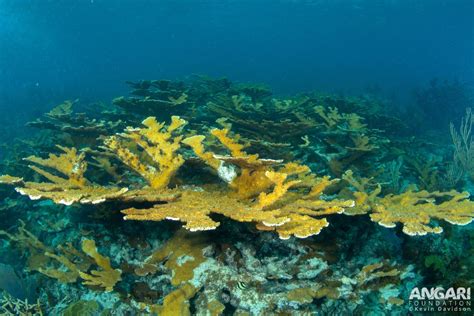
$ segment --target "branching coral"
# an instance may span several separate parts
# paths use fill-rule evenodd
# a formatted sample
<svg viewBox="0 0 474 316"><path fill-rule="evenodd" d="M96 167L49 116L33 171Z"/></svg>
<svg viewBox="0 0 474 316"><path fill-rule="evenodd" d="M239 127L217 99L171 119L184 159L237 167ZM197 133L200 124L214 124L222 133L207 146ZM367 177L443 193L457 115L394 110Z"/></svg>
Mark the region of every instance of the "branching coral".
<svg viewBox="0 0 474 316"><path fill-rule="evenodd" d="M353 206L353 201L327 201L320 199L320 195L327 186L333 183L326 177L319 179L309 174L309 168L295 163L286 164L279 170L274 169L282 161L267 159L260 159L257 154L250 155L243 151L244 146L231 138L227 129L215 129L210 132L228 149L232 156L215 155L205 152L202 143L203 138L198 136L186 139L184 143L190 145L200 157L219 172L224 164L231 164L240 168L240 174L230 181L229 187L235 190L235 196L221 191L184 191L180 199L172 204L157 204L147 209L130 208L123 211L125 219L158 221L166 219L178 220L184 222L186 228L192 231L214 229L220 224L209 217L213 213L221 214L239 222L251 222L258 223L258 228L268 230L274 228L282 238L288 238L292 235L303 238L317 234L329 223L324 219L318 219L314 217L343 212L344 208ZM176 200L180 194L165 190L171 178L184 161L181 155L177 152L180 147L181 137L172 134L187 122L177 117L173 117L170 125L166 128L154 118L149 118L144 121L145 128L138 129L128 128L121 137L137 144L150 159L145 160L136 152L131 152L117 136L108 139L105 144L123 161L147 180L151 187L128 192L127 188L122 189L103 187L91 184L84 176L87 166L84 153L78 153L76 149L61 148L65 153L58 156L52 154L47 160L31 156L28 160L43 167L30 166L53 183L27 182L17 189L20 193L29 195L31 199L48 198L55 202L69 205L76 202L97 204L112 199L127 201L168 202ZM4 177L5 182L14 182L20 179ZM258 201L254 204L247 199L258 196ZM289 194L288 189L293 187L297 190Z"/></svg>
<svg viewBox="0 0 474 316"><path fill-rule="evenodd" d="M387 277L395 277L401 274L401 271L394 267L388 266L383 262L376 262L378 263L370 264L364 266L356 277L357 282L361 287L367 284L376 279Z"/></svg>
<svg viewBox="0 0 474 316"><path fill-rule="evenodd" d="M129 208L123 211L125 219L162 221L166 219L183 221L186 228L192 231L215 229L220 223L211 218L211 214L220 214L240 222L254 222L260 230L275 230L284 239L294 236L302 238L317 234L329 224L324 216L341 212L355 204L351 200L327 200L321 196L324 190L336 181L326 177L318 178L311 174L308 167L294 163L283 164L280 160L262 159L256 154L249 154L244 151L244 146L238 142L238 134L234 139L227 128L210 130L212 134L231 155L220 155L206 150L203 144L204 136L197 135L184 139L176 134L187 122L174 115L168 127L151 116L144 121L144 128L129 128L122 134L108 138L105 143L108 149L146 180L150 187L130 191L126 188L102 187L89 182L84 175L87 168L84 151L79 153L75 148L58 147L65 153L58 155L51 154L47 160L33 156L26 159L35 165L29 166L39 174L48 179L51 183L23 182L21 178L2 176L0 183L19 184L17 191L28 196L32 199L47 198L59 203L69 205L76 202L97 204L109 200L116 200L140 202L175 202L164 204L156 204L149 208ZM398 211L399 206L409 205L414 211L424 214L420 209L429 207L430 215L420 216L420 223L428 224L431 216L460 224L469 222L472 216L465 213L470 204L466 196L437 204L430 198L438 196L437 192L416 196L407 202L408 193L398 196L376 197L380 192L380 185L370 193L366 189L369 179L355 180L350 171L343 176L358 190L352 194L356 201L353 214L365 213L372 210L371 219L387 226L394 226L393 222L404 222L404 232L414 233L414 220L399 214L407 211ZM197 156L218 172L234 192L230 194L225 190L194 190L170 191L166 189L172 178L185 160L179 152L181 141L192 148ZM453 207L455 202L459 202L456 206L460 216L448 215L446 207ZM334 110L331 115L325 115L328 122L341 116ZM425 230L438 233L441 228L431 229L420 225ZM137 145L141 150L129 145Z"/></svg>
<svg viewBox="0 0 474 316"><path fill-rule="evenodd" d="M50 252L44 252L45 256L54 260L61 264L60 268L51 267L47 264L38 268L39 272L49 277L54 278L63 283L75 283L79 277L84 280L83 284L103 288L104 291L112 291L115 284L121 280L121 271L118 269L113 269L110 264L110 259L99 254L94 241L86 239L82 243L83 254L70 245L66 248L60 246L61 253L57 254ZM94 261L102 270L94 270L88 272Z"/></svg>
<svg viewBox="0 0 474 316"><path fill-rule="evenodd" d="M317 234L328 225L327 220L314 218L335 213L342 213L344 208L353 206L353 201L326 201L319 198L325 188L334 182L325 177L319 179L309 175L309 168L295 163L288 163L277 171L273 169L280 161L261 159L256 155L249 155L243 151L244 146L238 143L229 137L227 129L219 130L215 129L210 132L230 151L231 156L216 155L205 151L202 142L204 138L198 135L187 138L183 142L193 148L197 156L201 158L212 167L217 167L218 172L224 162L233 164L241 169L239 174L228 185L236 191L234 195L224 191L184 191L180 199L174 203L155 206L149 209L138 209L132 208L124 210L125 219L140 220L152 220L159 221L167 219L178 220L185 223L184 227L191 231L215 229L220 224L209 217L213 213L220 214L240 222L253 222L258 223L257 228L264 230L276 230L280 237L286 239L293 235L302 238ZM258 195L258 201L254 204L247 199ZM292 187L298 188L299 192L287 192Z"/></svg>
<svg viewBox="0 0 474 316"><path fill-rule="evenodd" d="M368 156L374 159L375 150L379 148L386 140L378 135L377 131L368 129L366 124L362 123L363 118L354 113L339 113L338 107L325 106L319 105L314 108L314 113L319 116L318 122L317 135L321 135L324 137L314 137L310 140L312 144L311 148L316 148L316 153L328 166L331 171L337 176L341 176L346 169L353 168L361 169L366 168L367 160L361 158Z"/></svg>
<svg viewBox="0 0 474 316"><path fill-rule="evenodd" d="M182 142L182 143L191 147L196 155L206 163L214 169L217 170L219 169L221 165L221 161L214 157L214 154L211 152L206 152L203 143L205 136L203 135L197 135L186 138Z"/></svg>
<svg viewBox="0 0 474 316"><path fill-rule="evenodd" d="M322 216L334 214L340 214L344 212L346 208L350 208L354 206L354 201L350 200L323 200L321 197L322 192L330 185L336 181L330 181L325 177L315 180L308 193L294 192L289 192L284 196L281 194L284 190L286 186L280 183L276 184L270 196L281 196L276 202L270 200L273 206L272 209L280 211L282 216L286 216L289 220L281 225L274 225L273 229L278 233L281 239L287 239L293 236L300 238L306 238L310 236L319 234L321 230L329 225L328 220ZM264 206L265 208L266 203L259 200L258 207ZM263 227L259 224L258 229L269 230ZM290 186L299 184L293 181ZM259 197L267 197L267 195L262 195Z"/></svg>
<svg viewBox="0 0 474 316"><path fill-rule="evenodd" d="M15 185L23 182L23 178L11 176L9 175L3 175L1 176L0 177L0 183L3 184Z"/></svg>
<svg viewBox="0 0 474 316"><path fill-rule="evenodd" d="M16 189L20 194L29 196L33 200L43 198L53 200L55 203L69 205L76 202L88 204L94 204L102 202L108 199L113 199L125 193L127 188L109 188L93 185L84 176L87 166L84 153L80 153L74 148L57 147L65 153L58 155L50 154L48 158L44 159L33 156L24 159L33 163L30 168L50 181L51 182L25 182L20 184Z"/></svg>
<svg viewBox="0 0 474 316"><path fill-rule="evenodd" d="M330 107L327 111L324 106L314 106L314 112L318 114L323 121L324 126L328 131L337 129L347 131L345 132L358 133L363 134L366 130L367 125L361 122L363 118L354 113L350 113L348 114L344 113L340 114L338 108L334 107Z"/></svg>
<svg viewBox="0 0 474 316"><path fill-rule="evenodd" d="M370 214L371 219L383 226L391 228L395 227L396 223L403 223L403 233L410 235L425 235L429 233L440 233L443 231L442 227L431 224L432 219L443 220L455 225L466 225L473 221L474 213L474 202L469 200L469 193L465 192L461 193L455 191L445 192L432 192L422 191L418 192L408 191L399 195L388 195L378 200L373 209L373 213Z"/></svg>
<svg viewBox="0 0 474 316"><path fill-rule="evenodd" d="M96 246L94 241L86 239L82 242L82 250L95 261L95 262L102 270L93 270L88 273L79 271L80 278L84 279L84 285L89 285L101 287L106 291L112 291L115 284L121 280L121 270L117 269L113 269L110 264L110 259L101 255L97 250Z"/></svg>
<svg viewBox="0 0 474 316"><path fill-rule="evenodd" d="M345 284L346 286L351 284L351 295L360 301L360 297L365 293L371 293L378 292L380 303L384 304L387 309L391 309L393 305L400 305L404 303L403 299L399 298L400 294L400 283L405 279L409 279L414 277L412 270L413 266L402 267L386 261L382 261L365 265L354 278Z"/></svg>
<svg viewBox="0 0 474 316"><path fill-rule="evenodd" d="M87 269L90 265L89 261L84 259L77 250L70 245L66 247L59 247L60 254L56 255L53 250L38 239L38 238L25 228L24 222L20 221L20 225L16 234L11 234L4 231L0 231L0 235L4 235L17 245L20 249L27 249L29 254L27 265L29 270L37 271L47 276L58 280L63 283L71 283L75 282L79 276L79 268ZM58 261L63 266L58 269L50 266L52 260Z"/></svg>
<svg viewBox="0 0 474 316"><path fill-rule="evenodd" d="M48 247L41 242L36 236L26 229L24 222L20 220L18 230L16 234L9 233L3 230L0 230L0 236L5 236L11 241L18 244L19 247L23 249L28 249L31 255L39 254L44 252L51 251Z"/></svg>
<svg viewBox="0 0 474 316"><path fill-rule="evenodd" d="M245 146L232 139L228 134L229 134L229 130L227 129L213 129L212 131L211 129L211 134L217 138L221 143L223 145L230 151L232 157L248 157L248 160L255 161L257 160L258 156L254 155L252 156L248 156L243 150Z"/></svg>
<svg viewBox="0 0 474 316"><path fill-rule="evenodd" d="M332 182L324 178L313 186L309 193L302 193L293 192L286 194L288 188L300 182L294 180L287 183L282 182L282 178L286 178L286 174L276 176L275 173L267 173L270 177L274 177L275 187L271 193L262 193L255 205L248 202L241 201L221 191L184 191L180 199L170 204L159 204L149 209L137 209L133 208L122 211L125 215L125 219L162 221L166 219L171 220L177 220L185 223L185 228L192 231L208 230L217 228L220 224L209 217L212 213L220 214L239 222L257 222L257 228L263 230L275 230L281 238L286 239L293 235L300 238L305 238L319 233L321 229L329 225L325 218L314 218L337 213L342 213L346 207L353 207L353 201L341 201L337 200L327 201L320 199L321 192Z"/></svg>
<svg viewBox="0 0 474 316"><path fill-rule="evenodd" d="M152 192L147 188L135 190L127 190L129 188L107 187L94 184L87 180L84 175L87 169L87 163L83 152L79 153L76 148L67 148L58 146L64 153L58 155L50 154L48 158L44 159L33 156L24 159L35 164L29 166L30 168L50 181L51 182L24 182L21 178L13 177L7 175L0 177L0 183L17 185L16 191L23 195L27 195L31 200L44 199L49 199L58 204L70 205L74 203L89 204L97 204L112 200L146 202L157 202L170 201L176 199L179 194L169 191L159 193L155 191Z"/></svg>
<svg viewBox="0 0 474 316"><path fill-rule="evenodd" d="M310 108L312 105L307 98L282 100L273 98L273 99L268 98L259 102L254 102L251 97L243 94L237 95L218 95L212 102L208 102L206 109L212 113L224 117L234 125L235 129L247 136L260 139L264 139L268 141L282 140L295 136L303 136L306 131L314 127L315 122L303 114L306 108Z"/></svg>
<svg viewBox="0 0 474 316"><path fill-rule="evenodd" d="M76 282L80 275L79 274L80 272L78 267L74 261L65 254L58 255L47 251L44 255L56 261L61 264L60 268L56 268L47 266L38 268L38 272L39 272L51 278L57 279L60 283L72 283ZM87 263L86 270L90 264L88 261L84 261Z"/></svg>
<svg viewBox="0 0 474 316"><path fill-rule="evenodd" d="M122 97L114 98L113 103L128 113L134 115L138 114L145 115L163 115L159 118L169 116L170 114L179 112L184 115L187 110L193 106L194 102L188 93L186 87L183 82L175 82L167 80L144 80L137 82L127 82L132 89L131 94L135 96L128 98Z"/></svg>
<svg viewBox="0 0 474 316"><path fill-rule="evenodd" d="M380 148L376 145L371 143L372 139L369 136L362 134L356 136L351 138L354 144L354 147L345 147L348 149L352 151L369 152L375 149Z"/></svg>
<svg viewBox="0 0 474 316"><path fill-rule="evenodd" d="M47 276L58 280L63 283L75 283L79 277L85 280L83 284L103 287L105 291L111 291L114 285L121 280L121 271L117 269L113 269L110 264L110 259L99 254L94 241L86 239L82 242L82 252L73 247L70 243L57 247L56 251L49 247L39 240L36 236L26 229L24 223L20 221L20 225L16 234L11 234L4 231L0 231L0 235L4 235L23 249L28 249L29 255L29 269L37 271ZM102 269L100 270L93 270L89 273L87 272L94 262ZM55 268L54 261L60 264L59 268Z"/></svg>
<svg viewBox="0 0 474 316"><path fill-rule="evenodd" d="M206 258L203 255L204 248L209 247L208 239L203 235L191 236L188 232L181 230L176 233L164 246L153 252L151 256L146 259L141 266L135 269L135 273L140 276L156 273L158 269L157 265L163 262L165 267L171 274L171 283L176 289L164 297L163 305L148 305L143 303L139 304L142 309L146 309L150 312L155 312L161 315L189 315L189 299L193 297L199 289L188 282L194 277L194 270L204 262Z"/></svg>
<svg viewBox="0 0 474 316"><path fill-rule="evenodd" d="M435 159L431 158L427 158L423 156L417 157L406 157L406 160L413 171L417 173L419 182L419 188L424 190L433 191L439 189L441 180L439 173L439 168L438 163Z"/></svg>
<svg viewBox="0 0 474 316"><path fill-rule="evenodd" d="M400 283L405 279L414 278L411 272L412 266L405 267L399 266L385 261L374 263L363 266L357 274L353 276L344 276L337 278L333 277L309 286L290 290L287 294L288 299L299 304L307 304L312 302L314 298L319 299L325 297L332 300L336 300L341 298L361 304L365 295L374 295L378 297L380 303L383 304L384 308L390 310L393 305L401 305L404 301L398 297L400 294Z"/></svg>
<svg viewBox="0 0 474 316"><path fill-rule="evenodd" d="M261 192L258 198L258 202L256 206L257 209L267 209L283 197L287 193L288 189L300 182L299 180L296 180L285 182L287 178L288 174L284 173L280 173L272 171L266 171L265 175L268 179L274 183L274 190L270 193Z"/></svg>
<svg viewBox="0 0 474 316"><path fill-rule="evenodd" d="M159 310L161 315L173 316L174 315L191 315L189 308L189 300L196 294L199 289L188 283L184 284L184 285L167 295L164 299L163 307Z"/></svg>
<svg viewBox="0 0 474 316"><path fill-rule="evenodd" d="M79 187L83 187L87 185L87 181L84 176L87 166L84 153L78 153L77 148L67 148L59 146L57 147L65 153L59 155L50 154L48 158L44 159L33 156L24 159L35 164L36 165L30 165L29 167L52 182L60 186L62 185ZM58 172L60 176L55 175L45 170L45 168L52 169ZM39 165L40 167L34 166Z"/></svg>
<svg viewBox="0 0 474 316"><path fill-rule="evenodd" d="M39 300L30 303L27 298L23 300L16 298L12 297L12 296L5 292L0 295L0 315L24 315L37 316L41 316L45 315L43 312L42 307Z"/></svg>
<svg viewBox="0 0 474 316"><path fill-rule="evenodd" d="M197 191L183 191L179 200L169 204L159 204L149 209L138 209L132 208L121 211L125 214L125 220L142 220L161 221L166 219L180 221L185 223L185 228L191 231L199 231L216 229L219 225L219 223L210 218L210 214L220 214L240 222L264 221L276 225L281 224L287 220L287 218L275 218L280 212L270 211L260 211L253 209L248 205L228 196L225 192L217 191L205 191L201 192Z"/></svg>
<svg viewBox="0 0 474 316"><path fill-rule="evenodd" d="M73 113L73 106L78 100L72 101L68 100L60 104L44 115L45 119L40 118L28 123L27 126L36 128L50 130L65 133L70 136L72 142L76 143L94 144L99 136L106 135L115 130L123 126L123 122L119 120L117 121L112 121L100 120L87 117L84 113Z"/></svg>
<svg viewBox="0 0 474 316"><path fill-rule="evenodd" d="M329 129L335 128L339 122L343 119L342 115L340 114L337 108L334 108L330 107L328 112L324 110L326 109L322 106L318 106L314 107L315 114L316 112L323 120L325 126Z"/></svg>
<svg viewBox="0 0 474 316"><path fill-rule="evenodd" d="M184 162L182 156L176 152L180 147L181 136L174 136L174 132L187 123L177 116L173 116L170 125L165 128L165 123L158 123L155 117L149 117L143 121L144 128L127 128L125 132L119 136L113 136L104 141L107 148L115 153L120 160L143 177L147 181L151 188L159 190L166 188L171 179L179 168ZM142 149L149 159L149 163L139 156L140 154L129 149L126 143L121 140L121 138L131 141Z"/></svg>
<svg viewBox="0 0 474 316"><path fill-rule="evenodd" d="M194 269L200 265L205 259L203 255L204 248L210 246L205 235L193 235L184 230L180 230L162 247L155 251L145 260L141 266L135 269L135 273L140 276L156 273L158 269L157 265L163 262L165 267L170 271L172 276L171 283L174 286L178 286L192 279Z"/></svg>
<svg viewBox="0 0 474 316"><path fill-rule="evenodd" d="M354 206L354 201L327 201L320 199L320 196L327 187L337 180L329 180L329 177L318 178L311 175L308 167L294 163L287 163L276 172L275 168L279 161L265 159L261 159L256 155L249 155L243 151L243 147L228 136L229 132L227 129L219 130L214 129L211 133L230 151L231 156L212 155L204 150L202 143L203 137L194 136L184 141L193 148L197 155L210 165L217 165L215 159L231 163L241 168L240 174L230 182L230 187L236 189L236 197L241 201L258 195L257 203L252 208L252 213L257 215L263 209L269 215L269 211L276 212L274 216L284 220L276 222L271 216L256 226L261 230L276 230L281 238L286 239L293 235L302 238L318 234L322 228L328 226L327 220L314 218L316 216L326 215L343 212L345 208ZM286 194L291 187L299 188L299 192L293 192ZM251 221L257 221L259 216L255 216ZM266 192L272 188L272 192Z"/></svg>
<svg viewBox="0 0 474 316"><path fill-rule="evenodd" d="M347 170L344 174L342 178L355 188L355 192L351 192L354 198L355 202L355 206L346 212L347 215L356 215L365 214L369 212L373 207L376 202L377 197L381 192L382 189L380 184L376 183L374 185L372 178L364 178L356 179L353 174L352 170ZM369 187L373 187L373 189L369 189Z"/></svg>
<svg viewBox="0 0 474 316"><path fill-rule="evenodd" d="M398 222L403 224L403 232L409 235L425 235L428 233L440 233L444 230L438 226L432 227L431 223L432 219L444 220L452 224L459 225L467 225L473 220L474 214L474 202L469 200L469 193L465 192L461 193L454 191L445 192L411 191L410 190L398 195L390 194L383 197L379 197L381 190L380 184L376 184L373 190L369 191L368 187L372 179L368 178L355 179L351 170L344 174L343 179L349 182L357 191L351 193L354 195L356 204L354 208L348 210L347 215L354 215L370 213L371 219L376 222L385 227L393 228Z"/></svg>
<svg viewBox="0 0 474 316"><path fill-rule="evenodd" d="M209 152L205 152L202 145L203 136L194 136L183 141L192 147L198 157L204 160L207 164L215 169L222 179L229 182L230 187L234 189L235 193L238 198L245 199L256 196L272 186L272 181L265 175L265 171L269 171L271 166L283 162L280 160L264 159L260 159L257 154L250 155L243 151L245 146L238 143L238 135L235 140L230 137L228 129L212 129L211 134L216 137L223 146L230 152L230 156L218 155ZM233 168L226 168L225 163L240 167L240 174L237 174Z"/></svg>
<svg viewBox="0 0 474 316"><path fill-rule="evenodd" d="M163 305L140 303L139 308L153 314L168 316L182 315L183 316L191 316L189 299L192 299L199 290L189 283L187 283L182 286L176 289L165 296L164 300Z"/></svg>

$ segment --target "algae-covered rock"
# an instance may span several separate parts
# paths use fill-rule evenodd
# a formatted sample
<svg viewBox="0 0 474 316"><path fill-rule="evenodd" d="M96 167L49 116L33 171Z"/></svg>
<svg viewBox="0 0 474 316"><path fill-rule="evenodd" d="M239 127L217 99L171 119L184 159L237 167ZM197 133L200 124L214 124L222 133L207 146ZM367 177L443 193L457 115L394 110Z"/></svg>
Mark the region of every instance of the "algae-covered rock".
<svg viewBox="0 0 474 316"><path fill-rule="evenodd" d="M66 316L79 316L77 315L86 316L92 316L97 314L99 310L100 307L98 303L94 301L79 300L79 301L70 304L64 311L63 315Z"/></svg>

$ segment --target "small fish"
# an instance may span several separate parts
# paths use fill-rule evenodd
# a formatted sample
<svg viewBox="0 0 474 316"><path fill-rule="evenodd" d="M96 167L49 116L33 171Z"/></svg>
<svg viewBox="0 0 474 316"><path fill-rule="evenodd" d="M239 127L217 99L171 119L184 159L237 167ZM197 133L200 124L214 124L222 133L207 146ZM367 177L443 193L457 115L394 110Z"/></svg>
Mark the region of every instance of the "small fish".
<svg viewBox="0 0 474 316"><path fill-rule="evenodd" d="M238 281L237 283L237 287L241 290L244 290L248 288L248 284L247 283L242 281Z"/></svg>

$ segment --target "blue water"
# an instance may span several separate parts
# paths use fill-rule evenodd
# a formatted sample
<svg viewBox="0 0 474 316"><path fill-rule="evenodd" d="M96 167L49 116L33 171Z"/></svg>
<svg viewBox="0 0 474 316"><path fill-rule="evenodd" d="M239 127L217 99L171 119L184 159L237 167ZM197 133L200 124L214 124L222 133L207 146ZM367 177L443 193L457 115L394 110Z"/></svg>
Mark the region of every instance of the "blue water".
<svg viewBox="0 0 474 316"><path fill-rule="evenodd" d="M350 91L360 92L368 87L376 86L400 97L406 97L411 89L422 85L434 78L455 79L474 84L474 6L471 0L365 1L172 1L151 0L125 1L87 0L69 1L0 0L0 105L9 108L43 108L67 98L110 98L125 91L123 81L150 78L178 78L196 73L219 77L224 76L237 81L265 82L281 94L313 90Z"/></svg>
<svg viewBox="0 0 474 316"><path fill-rule="evenodd" d="M474 285L474 73L474 0L0 0L0 315L184 315L420 315L440 311L447 315L473 315L470 294ZM452 309L420 310L415 307L428 301L448 305ZM425 296L441 288L457 297Z"/></svg>

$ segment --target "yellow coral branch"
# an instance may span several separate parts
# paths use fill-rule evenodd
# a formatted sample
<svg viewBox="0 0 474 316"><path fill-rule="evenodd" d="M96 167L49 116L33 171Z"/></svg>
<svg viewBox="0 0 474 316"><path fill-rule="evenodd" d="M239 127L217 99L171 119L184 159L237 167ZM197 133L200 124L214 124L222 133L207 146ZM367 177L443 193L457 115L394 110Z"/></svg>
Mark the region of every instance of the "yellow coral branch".
<svg viewBox="0 0 474 316"><path fill-rule="evenodd" d="M264 192L260 193L258 200L257 209L264 209L269 207L282 198L288 190L290 188L295 185L301 181L296 180L285 182L288 175L284 173L279 173L272 171L266 171L265 176L273 182L275 186L271 193L266 193Z"/></svg>
<svg viewBox="0 0 474 316"><path fill-rule="evenodd" d="M85 179L84 174L87 168L87 164L85 161L85 153L78 153L76 148L68 148L60 146L56 146L65 153L58 155L50 154L46 160L35 156L31 156L24 159L37 165L57 171L62 176L58 176L51 173L42 168L31 165L29 167L52 182L58 184L63 184L67 183L71 185L75 185L79 187L83 187L87 184L87 180Z"/></svg>
<svg viewBox="0 0 474 316"><path fill-rule="evenodd" d="M455 191L445 192L432 192L422 191L418 192L408 191L399 195L388 195L379 199L370 216L372 220L385 227L393 228L398 223L403 223L403 233L410 235L425 235L429 233L440 233L443 231L442 227L434 225L430 225L433 218L446 221L452 224L459 225L466 225L472 222L474 215L474 202L469 200L469 193L465 192L461 193Z"/></svg>
<svg viewBox="0 0 474 316"><path fill-rule="evenodd" d="M207 164L213 168L213 169L218 170L221 165L221 161L214 157L214 154L211 152L206 152L203 144L202 143L205 138L205 136L201 135L197 135L186 138L181 142L191 147L196 155L200 158Z"/></svg>
<svg viewBox="0 0 474 316"><path fill-rule="evenodd" d="M243 150L244 146L238 143L233 140L228 136L229 130L224 128L225 129L215 129L211 130L211 134L217 138L231 153L232 156L235 157L243 156L247 156L247 155Z"/></svg>
<svg viewBox="0 0 474 316"><path fill-rule="evenodd" d="M79 272L80 277L86 281L82 282L86 285L89 285L103 287L107 292L111 291L117 282L121 280L121 270L117 269L113 269L110 264L110 259L99 254L94 241L85 239L82 243L82 250L94 260L101 270L93 270L89 273L91 274L80 271Z"/></svg>
<svg viewBox="0 0 474 316"><path fill-rule="evenodd" d="M158 123L155 117L149 117L142 122L145 128L127 128L125 132L119 136L132 141L142 148L145 153L151 158L152 164L149 164L141 159L137 154L128 149L124 143L120 141L118 137L110 137L105 141L105 145L118 156L120 160L134 170L144 178L153 189L165 189L173 176L184 162L184 159L177 152L180 147L182 136L173 136L173 133L186 124L186 121L176 116L173 116L170 124L166 129L164 123Z"/></svg>

